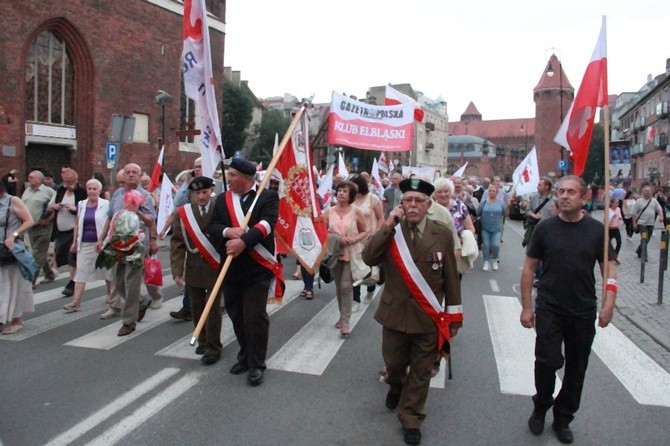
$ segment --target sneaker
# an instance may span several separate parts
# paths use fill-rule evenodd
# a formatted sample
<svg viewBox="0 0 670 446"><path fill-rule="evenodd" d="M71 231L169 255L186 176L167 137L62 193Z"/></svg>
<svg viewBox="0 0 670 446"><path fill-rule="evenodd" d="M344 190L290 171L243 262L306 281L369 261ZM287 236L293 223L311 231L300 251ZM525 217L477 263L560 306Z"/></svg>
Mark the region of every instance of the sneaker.
<svg viewBox="0 0 670 446"><path fill-rule="evenodd" d="M482 270L484 271L488 271L490 270L490 266L489 261L485 261L483 264Z"/></svg>
<svg viewBox="0 0 670 446"><path fill-rule="evenodd" d="M100 315L100 319L103 320L114 318L120 316L121 312L110 307L107 311Z"/></svg>
<svg viewBox="0 0 670 446"><path fill-rule="evenodd" d="M162 306L163 301L162 297L160 298L152 301L150 308L153 310L157 310L161 308Z"/></svg>
<svg viewBox="0 0 670 446"><path fill-rule="evenodd" d="M492 263L492 269L495 271L497 271L499 266L499 264L497 260L493 260Z"/></svg>

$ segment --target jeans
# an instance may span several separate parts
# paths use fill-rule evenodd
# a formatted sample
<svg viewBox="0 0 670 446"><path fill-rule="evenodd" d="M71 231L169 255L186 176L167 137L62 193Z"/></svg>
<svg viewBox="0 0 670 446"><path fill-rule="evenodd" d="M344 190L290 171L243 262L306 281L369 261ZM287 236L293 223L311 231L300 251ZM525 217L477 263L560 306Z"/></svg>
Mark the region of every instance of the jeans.
<svg viewBox="0 0 670 446"><path fill-rule="evenodd" d="M309 273L302 265L300 267L301 271L301 275L303 282L304 286L304 290L308 291L312 291L313 289L314 279L314 275Z"/></svg>
<svg viewBox="0 0 670 446"><path fill-rule="evenodd" d="M499 255L501 232L489 232L483 229L482 229L481 233L482 237L482 244L483 260L485 261L494 260L498 259Z"/></svg>

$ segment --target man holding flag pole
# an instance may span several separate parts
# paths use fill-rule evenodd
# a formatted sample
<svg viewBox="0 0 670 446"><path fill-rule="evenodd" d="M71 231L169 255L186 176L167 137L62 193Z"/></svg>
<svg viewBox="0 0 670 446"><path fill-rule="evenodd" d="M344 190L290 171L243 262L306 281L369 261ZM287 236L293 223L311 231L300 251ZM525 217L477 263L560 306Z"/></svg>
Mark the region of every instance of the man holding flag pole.
<svg viewBox="0 0 670 446"><path fill-rule="evenodd" d="M556 185L559 215L540 220L531 235L521 276L521 290L522 310L519 318L523 327L536 329L535 359L535 381L536 393L533 397L534 408L527 425L534 435L540 435L544 429L546 412L553 407L553 429L561 443L572 443L574 438L569 426L579 408L588 360L595 335L595 318L601 328L608 326L612 318L617 291L615 257L606 234L608 215L605 211L605 224L585 216L581 209L586 200L587 185L578 175L582 174L588 151L596 108L604 106L605 124L605 173L609 163L608 132L606 38L605 18L603 17L601 32L581 86L557 135L555 141L569 149L575 162L575 175L563 176ZM602 303L598 314L594 270L595 262L599 263L603 278ZM532 304L533 275L540 260L544 269L540 276L534 310ZM557 370L564 366L565 370L562 385L557 397L553 398ZM606 174L606 189L610 175Z"/></svg>

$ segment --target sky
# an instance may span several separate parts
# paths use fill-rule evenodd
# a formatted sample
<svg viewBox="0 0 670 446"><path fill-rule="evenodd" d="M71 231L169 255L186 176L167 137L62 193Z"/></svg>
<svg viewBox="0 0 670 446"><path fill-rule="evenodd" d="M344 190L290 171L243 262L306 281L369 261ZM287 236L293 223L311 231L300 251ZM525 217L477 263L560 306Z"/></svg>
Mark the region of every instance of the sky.
<svg viewBox="0 0 670 446"><path fill-rule="evenodd" d="M667 33L670 16L670 0L566 0L549 2L545 0L478 0L462 1L436 0L342 0L331 2L312 0L227 0L224 64L240 73L258 98L290 94L299 98L314 96L314 103L329 103L333 90L364 99L368 87L407 83L431 99L442 97L446 102L450 121L457 121L472 100L485 120L534 117L533 89L541 78L552 52L559 57L568 80L577 90L597 41L603 14L607 17L608 94L637 91L645 84L648 75L656 76L664 72L666 59L670 57Z"/></svg>

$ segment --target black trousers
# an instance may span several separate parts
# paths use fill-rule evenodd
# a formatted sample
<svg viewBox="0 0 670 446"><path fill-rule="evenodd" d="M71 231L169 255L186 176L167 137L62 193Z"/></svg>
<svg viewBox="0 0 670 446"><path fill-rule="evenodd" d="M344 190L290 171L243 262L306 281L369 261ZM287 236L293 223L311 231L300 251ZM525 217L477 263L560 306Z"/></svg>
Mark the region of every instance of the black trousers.
<svg viewBox="0 0 670 446"><path fill-rule="evenodd" d="M270 279L247 282L224 282L222 287L225 307L227 313L231 319L236 337L240 346L240 350L237 358L240 363L246 364L249 369L256 368L263 370L266 368L265 362L269 335L269 317L266 310Z"/></svg>
<svg viewBox="0 0 670 446"><path fill-rule="evenodd" d="M554 422L558 425L567 425L574 419L574 415L579 408L586 370L593 340L595 336L595 313L591 316L582 318L558 314L544 309L537 309L536 313L535 378L536 394L533 398L536 410L547 411L553 404ZM552 397L555 388L556 372L565 365L563 382L559 393L554 401ZM565 356L561 353L564 344Z"/></svg>

